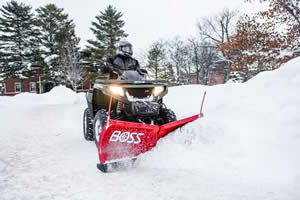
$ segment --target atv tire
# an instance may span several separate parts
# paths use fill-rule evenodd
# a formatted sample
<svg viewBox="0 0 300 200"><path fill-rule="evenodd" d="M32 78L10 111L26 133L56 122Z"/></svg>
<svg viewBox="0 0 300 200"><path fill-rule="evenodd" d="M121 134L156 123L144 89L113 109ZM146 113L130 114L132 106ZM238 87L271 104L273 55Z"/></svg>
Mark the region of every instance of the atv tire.
<svg viewBox="0 0 300 200"><path fill-rule="evenodd" d="M160 118L161 123L160 121L161 126L163 124L169 123L175 121L176 121L176 116L174 112L170 109L163 108L160 113L159 118L160 116Z"/></svg>
<svg viewBox="0 0 300 200"><path fill-rule="evenodd" d="M101 109L99 110L98 110L94 118L93 125L93 138L97 147L98 147L99 137L100 139L100 134L104 125L105 125L107 118L106 110L105 109Z"/></svg>
<svg viewBox="0 0 300 200"><path fill-rule="evenodd" d="M93 139L93 125L90 113L88 108L87 107L84 111L83 120L83 128L84 138L88 141L92 141Z"/></svg>

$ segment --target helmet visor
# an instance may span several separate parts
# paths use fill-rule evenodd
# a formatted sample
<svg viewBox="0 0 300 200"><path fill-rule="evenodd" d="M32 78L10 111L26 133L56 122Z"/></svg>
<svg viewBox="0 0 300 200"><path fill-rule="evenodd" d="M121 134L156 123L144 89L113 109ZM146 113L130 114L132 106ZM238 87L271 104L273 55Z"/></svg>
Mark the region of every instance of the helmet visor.
<svg viewBox="0 0 300 200"><path fill-rule="evenodd" d="M132 47L130 46L122 46L120 50L125 53L128 54L132 55Z"/></svg>

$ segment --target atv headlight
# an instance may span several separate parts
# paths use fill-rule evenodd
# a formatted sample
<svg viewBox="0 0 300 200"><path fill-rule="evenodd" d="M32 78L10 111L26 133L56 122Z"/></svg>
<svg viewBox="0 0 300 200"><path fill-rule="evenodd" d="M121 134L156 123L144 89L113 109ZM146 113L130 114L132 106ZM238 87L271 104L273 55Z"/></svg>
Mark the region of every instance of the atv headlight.
<svg viewBox="0 0 300 200"><path fill-rule="evenodd" d="M164 87L162 86L158 86L154 87L154 88L153 92L154 96L158 96L164 91Z"/></svg>
<svg viewBox="0 0 300 200"><path fill-rule="evenodd" d="M118 86L110 86L109 89L111 93L115 95L124 96L124 89L122 87Z"/></svg>

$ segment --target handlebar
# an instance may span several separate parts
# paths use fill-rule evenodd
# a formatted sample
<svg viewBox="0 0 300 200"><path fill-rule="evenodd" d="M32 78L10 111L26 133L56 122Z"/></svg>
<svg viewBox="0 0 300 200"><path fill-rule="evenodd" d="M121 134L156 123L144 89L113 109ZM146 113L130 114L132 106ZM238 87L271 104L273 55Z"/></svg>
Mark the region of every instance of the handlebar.
<svg viewBox="0 0 300 200"><path fill-rule="evenodd" d="M122 75L125 70L118 69L117 67L112 66L111 69L111 71L119 76ZM148 74L148 72L144 69L137 68L135 71L137 71L139 74L144 76Z"/></svg>

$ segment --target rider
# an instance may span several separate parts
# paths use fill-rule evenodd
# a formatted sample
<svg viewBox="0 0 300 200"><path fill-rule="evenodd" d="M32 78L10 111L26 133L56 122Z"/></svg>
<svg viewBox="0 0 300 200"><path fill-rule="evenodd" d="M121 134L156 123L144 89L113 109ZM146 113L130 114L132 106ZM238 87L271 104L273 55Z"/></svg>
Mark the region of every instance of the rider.
<svg viewBox="0 0 300 200"><path fill-rule="evenodd" d="M118 75L114 73L113 72L114 69L120 72L124 71L125 70L135 70L139 72L141 74L147 73L147 71L143 69L141 69L138 61L132 57L133 53L132 48L132 44L125 40L120 40L117 45L116 55L113 56L108 58L105 63L101 70L104 73L110 73L110 79L117 79Z"/></svg>

